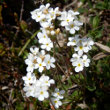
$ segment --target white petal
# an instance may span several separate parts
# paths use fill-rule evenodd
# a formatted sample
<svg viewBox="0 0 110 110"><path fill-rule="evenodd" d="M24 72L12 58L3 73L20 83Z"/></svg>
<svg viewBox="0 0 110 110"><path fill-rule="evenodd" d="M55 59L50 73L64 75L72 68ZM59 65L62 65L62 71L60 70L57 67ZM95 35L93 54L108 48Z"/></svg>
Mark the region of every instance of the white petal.
<svg viewBox="0 0 110 110"><path fill-rule="evenodd" d="M75 70L77 72L79 72L80 71L78 67L76 67Z"/></svg>
<svg viewBox="0 0 110 110"><path fill-rule="evenodd" d="M41 101L45 100L43 99L45 98L41 95L37 98Z"/></svg>
<svg viewBox="0 0 110 110"><path fill-rule="evenodd" d="M55 60L52 56L51 61L51 62L55 62Z"/></svg>
<svg viewBox="0 0 110 110"><path fill-rule="evenodd" d="M52 66L50 67L55 68L55 65L53 64L50 65Z"/></svg>
<svg viewBox="0 0 110 110"><path fill-rule="evenodd" d="M52 84L56 83L55 82L52 78L49 82Z"/></svg>
<svg viewBox="0 0 110 110"><path fill-rule="evenodd" d="M79 29L79 27L75 26L74 29L78 31Z"/></svg>
<svg viewBox="0 0 110 110"><path fill-rule="evenodd" d="M48 92L44 92L45 99L46 98L50 97L49 96L49 93Z"/></svg>
<svg viewBox="0 0 110 110"><path fill-rule="evenodd" d="M74 34L75 32L76 31L72 28L70 31L71 34Z"/></svg>

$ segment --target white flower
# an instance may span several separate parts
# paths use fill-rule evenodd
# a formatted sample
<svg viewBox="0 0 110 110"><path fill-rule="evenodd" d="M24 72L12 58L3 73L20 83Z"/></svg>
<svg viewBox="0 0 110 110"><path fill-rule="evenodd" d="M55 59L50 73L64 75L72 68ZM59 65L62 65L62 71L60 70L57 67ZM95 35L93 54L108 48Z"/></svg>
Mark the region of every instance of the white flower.
<svg viewBox="0 0 110 110"><path fill-rule="evenodd" d="M90 38L83 38L83 45L87 47L88 51L87 49L87 52L92 49L92 47L90 47L94 45L94 41Z"/></svg>
<svg viewBox="0 0 110 110"><path fill-rule="evenodd" d="M56 9L50 8L49 9L49 13L56 16L57 15L58 15L62 12L59 11L59 7L54 8Z"/></svg>
<svg viewBox="0 0 110 110"><path fill-rule="evenodd" d="M60 108L58 107L62 105L62 103L59 99L55 98L51 98L52 102L52 103L55 107L56 108Z"/></svg>
<svg viewBox="0 0 110 110"><path fill-rule="evenodd" d="M82 60L84 64L85 67L88 67L90 62L90 59L87 58L87 55L83 55L83 60Z"/></svg>
<svg viewBox="0 0 110 110"><path fill-rule="evenodd" d="M30 50L33 55L37 55L39 51L39 48L35 47L31 47Z"/></svg>
<svg viewBox="0 0 110 110"><path fill-rule="evenodd" d="M57 88L55 88L55 92L51 94L56 98L59 99L63 99L63 94L66 92L63 90L59 91L59 89Z"/></svg>
<svg viewBox="0 0 110 110"><path fill-rule="evenodd" d="M48 12L49 10L49 15L48 13L47 17L50 21L56 18L56 13L54 9L53 8L49 8Z"/></svg>
<svg viewBox="0 0 110 110"><path fill-rule="evenodd" d="M55 68L55 65L53 64L55 61L55 59L48 54L46 55L45 56L44 62L46 63L46 67L49 71L50 67Z"/></svg>
<svg viewBox="0 0 110 110"><path fill-rule="evenodd" d="M49 88L50 84L54 84L56 82L52 79L49 79L49 77L44 75L42 75L39 80L44 86L48 86Z"/></svg>
<svg viewBox="0 0 110 110"><path fill-rule="evenodd" d="M26 86L22 89L26 92L26 96L29 97L31 96L34 97L35 89L35 85L29 85L31 86Z"/></svg>
<svg viewBox="0 0 110 110"><path fill-rule="evenodd" d="M81 55L83 54L83 52L87 53L88 51L87 47L83 46L82 44L78 44L77 47L74 48L75 51L78 51L78 54Z"/></svg>
<svg viewBox="0 0 110 110"><path fill-rule="evenodd" d="M66 26L70 23L69 22L73 21L74 18L72 17L70 13L68 13L65 11L64 10L61 14L61 17L58 17L59 20L61 20L61 26Z"/></svg>
<svg viewBox="0 0 110 110"><path fill-rule="evenodd" d="M45 50L41 50L38 55L43 61L45 57Z"/></svg>
<svg viewBox="0 0 110 110"><path fill-rule="evenodd" d="M40 6L40 10L45 14L49 13L48 12L48 8L50 7L50 4L48 2L46 5L42 5Z"/></svg>
<svg viewBox="0 0 110 110"><path fill-rule="evenodd" d="M82 25L84 24L76 20L74 21L72 21L68 23L69 24L65 26L66 31L67 30L72 34L74 34L76 30L77 32L79 30L81 25Z"/></svg>
<svg viewBox="0 0 110 110"><path fill-rule="evenodd" d="M28 72L26 76L22 77L22 79L23 79L25 84L28 85L35 83L36 79L35 75L30 72Z"/></svg>
<svg viewBox="0 0 110 110"><path fill-rule="evenodd" d="M46 17L46 18L50 21L56 18L57 15L60 15L59 7L54 8L56 9L50 8L49 7L49 11L48 9L49 13Z"/></svg>
<svg viewBox="0 0 110 110"><path fill-rule="evenodd" d="M49 96L49 94L46 89L48 87L45 86L43 87L41 88L43 89L39 89L38 98L38 100L43 101L45 99L43 98L48 98Z"/></svg>
<svg viewBox="0 0 110 110"><path fill-rule="evenodd" d="M79 40L79 35L75 35L75 37L69 37L69 43L68 41L67 46L73 46L77 45L77 44Z"/></svg>
<svg viewBox="0 0 110 110"><path fill-rule="evenodd" d="M34 95L34 97L38 98L38 100L43 101L45 99L43 98L48 98L49 96L49 94L47 90L48 90L48 86L44 85L45 84L41 82L43 81L37 80L35 84L36 88ZM41 77L42 77L42 76L41 75Z"/></svg>
<svg viewBox="0 0 110 110"><path fill-rule="evenodd" d="M70 13L73 18L74 16L74 19L77 19L77 15L79 15L79 12L76 11L75 13L73 10L69 10L68 13Z"/></svg>
<svg viewBox="0 0 110 110"><path fill-rule="evenodd" d="M38 68L38 71L41 72L44 70L44 66L46 66L45 62L43 62L41 58L37 58L37 61L36 68Z"/></svg>
<svg viewBox="0 0 110 110"><path fill-rule="evenodd" d="M52 25L50 20L49 22L48 19L45 18L40 21L40 25L44 28L47 28Z"/></svg>
<svg viewBox="0 0 110 110"><path fill-rule="evenodd" d="M34 54L29 53L28 57L25 61L25 63L29 66L26 68L27 72L33 72L35 68L36 70L36 67L35 67L37 63L37 56L33 55Z"/></svg>
<svg viewBox="0 0 110 110"><path fill-rule="evenodd" d="M38 33L37 35L39 40L39 43L43 43L44 44L48 38L47 33L46 35L46 31L42 30L44 31Z"/></svg>
<svg viewBox="0 0 110 110"><path fill-rule="evenodd" d="M39 22L46 17L44 16L46 15L42 14L42 12L38 10L35 10L31 12L32 17L31 15L32 19L36 20L36 22Z"/></svg>
<svg viewBox="0 0 110 110"><path fill-rule="evenodd" d="M75 71L78 72L83 70L84 65L81 59L77 60L77 61L72 63L73 66L75 66Z"/></svg>
<svg viewBox="0 0 110 110"><path fill-rule="evenodd" d="M53 48L53 44L51 40L50 39L49 37L47 40L46 38L46 41L42 44L44 45L41 45L42 50L43 49L46 49L48 51L52 50L50 49Z"/></svg>
<svg viewBox="0 0 110 110"><path fill-rule="evenodd" d="M69 60L73 63L78 61L76 60L79 60L81 56L78 54L74 53L72 56L73 57Z"/></svg>

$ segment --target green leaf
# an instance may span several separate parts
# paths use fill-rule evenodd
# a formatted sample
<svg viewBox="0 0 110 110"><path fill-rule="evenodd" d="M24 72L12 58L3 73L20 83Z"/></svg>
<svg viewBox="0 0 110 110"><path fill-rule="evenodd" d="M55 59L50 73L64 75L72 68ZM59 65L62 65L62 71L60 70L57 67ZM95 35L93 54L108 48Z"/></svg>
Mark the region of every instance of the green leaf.
<svg viewBox="0 0 110 110"><path fill-rule="evenodd" d="M99 16L95 16L93 19L93 28L96 28L99 24L99 20L100 22Z"/></svg>
<svg viewBox="0 0 110 110"><path fill-rule="evenodd" d="M102 36L102 31L98 31L97 33L96 31L96 35L95 38L101 38Z"/></svg>
<svg viewBox="0 0 110 110"><path fill-rule="evenodd" d="M80 8L77 10L81 13L88 12L88 9L84 8Z"/></svg>
<svg viewBox="0 0 110 110"><path fill-rule="evenodd" d="M104 2L101 2L97 3L95 7L98 9L102 10L105 9L105 3Z"/></svg>
<svg viewBox="0 0 110 110"><path fill-rule="evenodd" d="M28 40L23 47L19 53L18 56L20 56L28 45L31 41L37 34L39 31L36 31L30 38L29 40L28 38Z"/></svg>
<svg viewBox="0 0 110 110"><path fill-rule="evenodd" d="M87 89L92 92L95 90L96 90L96 88L95 84L91 86L87 86Z"/></svg>

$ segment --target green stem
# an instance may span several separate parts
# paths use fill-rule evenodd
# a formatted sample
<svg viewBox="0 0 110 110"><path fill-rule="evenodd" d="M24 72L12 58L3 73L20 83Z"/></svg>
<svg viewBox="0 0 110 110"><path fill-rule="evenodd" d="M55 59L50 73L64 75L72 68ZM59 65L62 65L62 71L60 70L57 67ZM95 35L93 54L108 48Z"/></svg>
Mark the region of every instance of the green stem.
<svg viewBox="0 0 110 110"><path fill-rule="evenodd" d="M25 44L21 50L20 51L18 55L19 57L21 55L28 45L32 39L36 36L39 31L36 31Z"/></svg>

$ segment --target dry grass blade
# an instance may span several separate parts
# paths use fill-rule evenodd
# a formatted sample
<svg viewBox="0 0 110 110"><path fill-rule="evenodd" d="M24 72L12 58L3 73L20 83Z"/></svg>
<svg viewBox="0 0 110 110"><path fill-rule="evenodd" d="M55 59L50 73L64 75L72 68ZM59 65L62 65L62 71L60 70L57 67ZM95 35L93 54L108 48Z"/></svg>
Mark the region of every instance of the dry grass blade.
<svg viewBox="0 0 110 110"><path fill-rule="evenodd" d="M105 57L109 55L110 54L106 53L101 52L97 54L93 57L93 60L98 60Z"/></svg>
<svg viewBox="0 0 110 110"><path fill-rule="evenodd" d="M100 44L102 43L95 42L95 45L109 53L110 53L110 48L107 46Z"/></svg>

